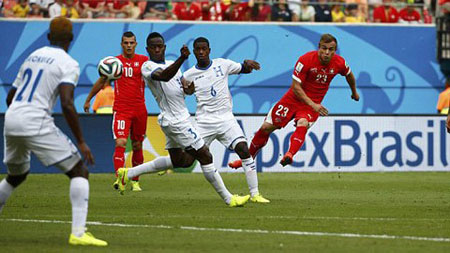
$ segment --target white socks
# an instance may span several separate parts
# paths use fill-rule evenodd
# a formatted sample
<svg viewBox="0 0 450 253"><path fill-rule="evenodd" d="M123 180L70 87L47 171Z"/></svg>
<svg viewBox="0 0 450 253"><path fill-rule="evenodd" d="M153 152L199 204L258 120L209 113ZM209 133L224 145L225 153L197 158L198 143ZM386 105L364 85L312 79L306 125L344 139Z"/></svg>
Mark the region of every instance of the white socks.
<svg viewBox="0 0 450 253"><path fill-rule="evenodd" d="M152 173L161 171L169 169L173 167L171 160L169 156L160 156L162 157L158 157L151 161L137 166L129 169L127 174L128 178L132 178L147 173Z"/></svg>
<svg viewBox="0 0 450 253"><path fill-rule="evenodd" d="M201 165L201 166L204 176L226 203L226 204L230 204L231 199L232 195L226 188L222 179L218 171L214 167L213 163L205 165Z"/></svg>
<svg viewBox="0 0 450 253"><path fill-rule="evenodd" d="M3 179L0 183L0 214L2 211L3 207L6 203L7 200L13 191L14 189L14 187L7 182L6 179Z"/></svg>
<svg viewBox="0 0 450 253"><path fill-rule="evenodd" d="M88 209L89 191L89 183L87 179L82 177L75 177L70 180L70 198L72 206L72 232L76 237L80 237L84 234L85 230Z"/></svg>
<svg viewBox="0 0 450 253"><path fill-rule="evenodd" d="M251 197L252 197L259 194L258 185L257 172L254 160L252 157L246 159L242 159L242 166L244 170L246 178L247 183L250 191Z"/></svg>

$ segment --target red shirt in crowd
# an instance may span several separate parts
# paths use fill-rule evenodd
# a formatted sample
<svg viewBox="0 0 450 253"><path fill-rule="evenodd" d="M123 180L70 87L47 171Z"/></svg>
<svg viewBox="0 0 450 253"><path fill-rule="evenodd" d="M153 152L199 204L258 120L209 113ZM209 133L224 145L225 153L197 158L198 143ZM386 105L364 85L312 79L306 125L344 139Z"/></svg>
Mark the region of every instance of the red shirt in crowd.
<svg viewBox="0 0 450 253"><path fill-rule="evenodd" d="M248 20L249 11L250 9L247 2L243 2L245 3L241 3L229 6L227 12L228 10L229 20L232 21L244 21Z"/></svg>
<svg viewBox="0 0 450 253"><path fill-rule="evenodd" d="M400 18L401 19L408 22L412 22L414 21L419 22L421 19L420 13L413 8L410 9L407 7L401 10L399 14Z"/></svg>
<svg viewBox="0 0 450 253"><path fill-rule="evenodd" d="M81 6L82 8L83 6L81 5L86 4L88 4L90 8L94 8L93 9L97 8L98 4L107 2L104 0L80 0Z"/></svg>
<svg viewBox="0 0 450 253"><path fill-rule="evenodd" d="M200 20L202 17L202 11L200 5L197 3L191 3L189 8L185 2L177 2L179 3L174 3L174 7L173 12L177 17L178 20Z"/></svg>
<svg viewBox="0 0 450 253"><path fill-rule="evenodd" d="M380 6L376 8L375 8L373 12L373 17L374 21L378 21L377 20L382 23L397 23L399 19L399 15L397 10L393 7L389 6Z"/></svg>
<svg viewBox="0 0 450 253"><path fill-rule="evenodd" d="M107 5L112 4L113 9L118 10L120 10L125 6L129 5L129 0L106 0L106 3Z"/></svg>

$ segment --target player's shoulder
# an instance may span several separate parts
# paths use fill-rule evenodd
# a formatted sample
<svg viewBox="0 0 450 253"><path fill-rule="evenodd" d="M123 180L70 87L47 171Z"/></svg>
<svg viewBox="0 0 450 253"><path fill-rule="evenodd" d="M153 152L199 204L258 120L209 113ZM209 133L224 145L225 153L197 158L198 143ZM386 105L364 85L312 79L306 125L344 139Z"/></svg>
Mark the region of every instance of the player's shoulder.
<svg viewBox="0 0 450 253"><path fill-rule="evenodd" d="M316 50L312 51L310 51L302 55L300 58L309 60L313 60L313 59L318 57L318 51Z"/></svg>
<svg viewBox="0 0 450 253"><path fill-rule="evenodd" d="M149 60L148 56L140 54L136 54L136 56L138 60L138 61L143 62L145 62Z"/></svg>
<svg viewBox="0 0 450 253"><path fill-rule="evenodd" d="M346 60L341 56L337 54L335 54L332 60L337 64L346 64Z"/></svg>
<svg viewBox="0 0 450 253"><path fill-rule="evenodd" d="M54 57L56 63L57 62L57 66L61 66L64 70L64 68L73 67L77 68L79 67L79 63L69 54L63 49L58 47L44 47L41 52L44 53L50 57Z"/></svg>

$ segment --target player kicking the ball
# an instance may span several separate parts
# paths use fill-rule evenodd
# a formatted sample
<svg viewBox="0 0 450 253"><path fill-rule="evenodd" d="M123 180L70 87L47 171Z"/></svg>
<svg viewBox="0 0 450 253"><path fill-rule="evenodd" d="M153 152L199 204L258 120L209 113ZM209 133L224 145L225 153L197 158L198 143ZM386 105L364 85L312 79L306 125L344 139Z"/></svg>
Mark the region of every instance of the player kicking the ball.
<svg viewBox="0 0 450 253"><path fill-rule="evenodd" d="M251 196L250 201L258 203L269 203L270 201L264 198L259 192L257 174L255 163L249 152L247 142L242 130L235 118L232 112L232 98L228 86L228 76L234 74L249 73L253 70L259 70L260 66L258 62L250 60L245 60L243 64L237 63L231 60L219 58L211 60L209 41L203 37L199 37L193 42L194 50L194 54L197 60L197 64L185 72L183 76L188 81L189 87L185 87L185 93L190 94L195 93L197 101L196 121L199 132L208 147L216 139L226 147L236 152L241 159L249 188Z"/></svg>
<svg viewBox="0 0 450 253"><path fill-rule="evenodd" d="M181 56L175 61L165 60L165 52L166 46L163 38L159 33L153 32L147 38L147 50L150 56L150 60L144 63L142 67L142 74L146 83L151 90L159 106L161 112L158 117L158 122L166 137L166 144L170 157L158 157L152 161L130 169L124 168L119 169L118 173L121 183L119 187L122 194L130 178L136 176L146 173L152 173L168 169L174 167L189 167L197 159L200 163L204 176L229 207L243 206L249 199L250 195L243 196L233 195L227 190L221 177L217 170L213 164L213 158L208 148L205 144L199 133L190 121L190 115L186 107L183 86L189 86L179 70L182 64L188 57L190 53L188 48L184 45L181 49Z"/></svg>
<svg viewBox="0 0 450 253"><path fill-rule="evenodd" d="M67 52L73 37L71 21L64 17L57 17L51 21L48 37L51 45L35 50L23 63L7 97L8 110L5 115L4 133L5 137L5 153L4 162L7 167L8 176L0 182L0 212L14 189L20 185L26 178L30 169L30 159L31 151L46 166L55 165L70 178L70 199L72 207L72 232L69 238L69 244L80 245L107 246L107 242L95 238L92 234L85 231L88 208L89 192L88 171L77 149L66 135L57 128L51 115L58 96L60 96L62 111L84 157L88 163L93 164L94 159L90 150L84 140L73 103L74 88L77 84L80 72L78 64Z"/></svg>
<svg viewBox="0 0 450 253"><path fill-rule="evenodd" d="M356 89L356 82L353 74L344 59L335 53L337 49L337 41L335 37L329 34L323 34L319 40L319 50L309 52L300 57L297 62L292 77L293 79L291 87L281 100L274 105L267 115L263 124L253 138L249 150L251 155L255 157L261 148L265 146L271 133L276 130L284 127L294 118L296 129L290 139L289 149L279 163L283 166L293 163L293 157L303 145L307 131L316 121L320 115L325 117L329 112L321 103L328 90L331 80L338 74L345 76L346 80L350 87L352 92L351 98L357 101L360 99ZM236 169L242 166L242 160L237 160L229 163L229 166Z"/></svg>

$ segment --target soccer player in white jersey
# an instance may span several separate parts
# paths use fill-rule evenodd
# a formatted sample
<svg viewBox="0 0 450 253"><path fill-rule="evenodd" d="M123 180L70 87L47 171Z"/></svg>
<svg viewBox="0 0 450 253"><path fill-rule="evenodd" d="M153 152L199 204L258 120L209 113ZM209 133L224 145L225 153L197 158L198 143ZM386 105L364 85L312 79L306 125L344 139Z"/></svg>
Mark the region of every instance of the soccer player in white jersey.
<svg viewBox="0 0 450 253"><path fill-rule="evenodd" d="M72 23L66 17L57 17L51 21L48 37L50 45L36 50L28 57L22 65L7 97L8 108L5 115L4 129L5 141L4 163L7 167L7 177L0 182L0 212L14 189L26 179L30 169L30 155L32 151L45 166L55 165L70 178L70 198L72 206L72 232L69 238L69 244L80 245L107 246L107 242L97 239L90 233L85 232L89 194L88 171L81 158L80 154L70 139L57 128L51 114L57 98L60 94L62 111L71 130L86 161L90 164L94 164L94 158L83 137L73 102L74 89L77 84L80 72L78 63L67 53L70 44L73 38Z"/></svg>
<svg viewBox="0 0 450 253"><path fill-rule="evenodd" d="M165 52L166 46L163 38L161 34L154 32L147 37L147 51L151 59L144 63L141 71L145 81L151 90L157 102L161 112L158 117L158 122L166 137L166 148L169 153L169 157L159 157L147 163L128 169L122 168L118 171L121 182L119 189L122 194L130 178L146 173L152 173L168 169L174 167L188 167L192 165L195 160L199 160L204 176L229 207L242 206L249 200L250 195L243 196L233 195L228 191L218 171L213 164L213 158L208 148L196 129L192 124L190 120L190 116L185 103L185 97L183 86L188 86L179 69L190 53L188 48L185 45L180 49L181 55L176 61L165 60Z"/></svg>
<svg viewBox="0 0 450 253"><path fill-rule="evenodd" d="M241 128L234 117L232 110L232 97L229 90L228 83L228 79L229 75L245 73L249 73L253 70L259 70L260 66L258 62L251 60L246 60L241 64L228 59L219 58L210 60L210 48L209 41L203 37L199 37L193 42L194 50L194 54L197 60L197 64L185 72L183 76L191 86L185 88L186 94L191 94L195 91L197 103L196 117L197 129L208 147L215 139L231 150L234 150L242 160L243 168L245 173L251 196L250 201L257 203L269 203L270 201L262 196L259 192L257 174L255 163L249 152L247 141Z"/></svg>

